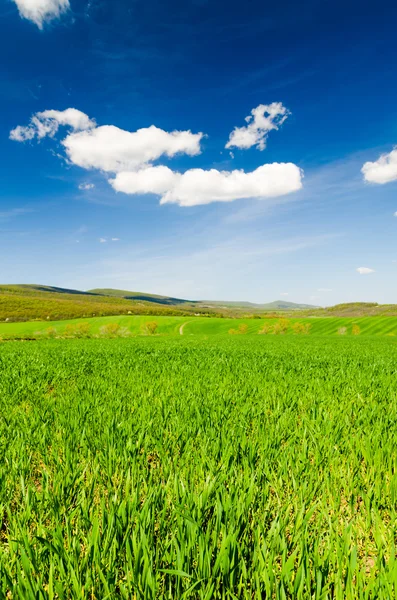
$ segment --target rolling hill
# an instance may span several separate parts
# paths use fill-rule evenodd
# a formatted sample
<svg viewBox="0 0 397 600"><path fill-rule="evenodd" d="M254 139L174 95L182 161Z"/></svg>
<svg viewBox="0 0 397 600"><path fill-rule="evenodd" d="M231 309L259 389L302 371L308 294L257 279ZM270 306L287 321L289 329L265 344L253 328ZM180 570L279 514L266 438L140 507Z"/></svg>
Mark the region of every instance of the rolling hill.
<svg viewBox="0 0 397 600"><path fill-rule="evenodd" d="M153 302L166 305L179 306L193 306L205 308L226 309L242 309L254 311L273 310L291 310L312 309L316 306L305 304L300 304L279 300L269 303L261 304L257 304L245 301L221 301L203 300L195 301L165 296L113 289L92 289L88 293L134 300L144 300L149 302Z"/></svg>
<svg viewBox="0 0 397 600"><path fill-rule="evenodd" d="M381 305L374 303L357 303L341 304L333 307L321 308L279 300L265 304L256 304L248 302L224 301L195 301L168 296L112 289L96 289L85 291L58 287L32 284L11 285L0 285L0 321L6 322L41 321L56 321L80 318L130 315L187 316L206 316L227 318L248 317L268 317L280 315L306 317L350 317L373 316L397 316L397 305Z"/></svg>

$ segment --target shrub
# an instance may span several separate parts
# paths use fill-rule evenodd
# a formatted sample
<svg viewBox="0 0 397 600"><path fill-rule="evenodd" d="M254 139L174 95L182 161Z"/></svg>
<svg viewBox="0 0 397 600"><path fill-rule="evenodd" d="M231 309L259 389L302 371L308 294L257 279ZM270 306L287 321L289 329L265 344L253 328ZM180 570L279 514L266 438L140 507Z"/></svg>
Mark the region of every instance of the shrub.
<svg viewBox="0 0 397 600"><path fill-rule="evenodd" d="M231 335L239 335L246 334L248 331L248 326L245 324L240 324L238 328L239 329L230 329L228 333Z"/></svg>
<svg viewBox="0 0 397 600"><path fill-rule="evenodd" d="M79 323L75 325L68 324L65 329L65 336L73 338L86 338L90 336L90 323Z"/></svg>
<svg viewBox="0 0 397 600"><path fill-rule="evenodd" d="M297 322L292 325L292 329L295 335L303 334L305 329L305 325L304 324L300 322Z"/></svg>
<svg viewBox="0 0 397 600"><path fill-rule="evenodd" d="M310 323L305 323L297 322L292 325L293 332L298 335L303 334L303 335L307 335L310 333L312 326Z"/></svg>
<svg viewBox="0 0 397 600"><path fill-rule="evenodd" d="M272 327L269 323L265 323L262 328L258 331L259 334L266 335L271 333L273 328Z"/></svg>
<svg viewBox="0 0 397 600"><path fill-rule="evenodd" d="M105 325L100 328L100 334L105 337L116 337L120 332L120 325L117 323L113 322Z"/></svg>
<svg viewBox="0 0 397 600"><path fill-rule="evenodd" d="M359 326L356 324L355 323L352 327L352 334L358 336L356 335L360 335L361 331Z"/></svg>
<svg viewBox="0 0 397 600"><path fill-rule="evenodd" d="M278 335L282 335L286 334L289 328L290 323L288 319L282 318L281 319L280 318L275 324L273 328L273 334Z"/></svg>
<svg viewBox="0 0 397 600"><path fill-rule="evenodd" d="M53 327L48 327L45 332L47 337L51 338L55 338L57 335L57 330Z"/></svg>
<svg viewBox="0 0 397 600"><path fill-rule="evenodd" d="M339 336L340 335L346 335L347 332L347 328L345 327L340 327L337 332Z"/></svg>
<svg viewBox="0 0 397 600"><path fill-rule="evenodd" d="M158 323L155 321L151 321L143 324L142 323L141 329L142 333L143 333L147 335L154 335L156 332L158 328Z"/></svg>

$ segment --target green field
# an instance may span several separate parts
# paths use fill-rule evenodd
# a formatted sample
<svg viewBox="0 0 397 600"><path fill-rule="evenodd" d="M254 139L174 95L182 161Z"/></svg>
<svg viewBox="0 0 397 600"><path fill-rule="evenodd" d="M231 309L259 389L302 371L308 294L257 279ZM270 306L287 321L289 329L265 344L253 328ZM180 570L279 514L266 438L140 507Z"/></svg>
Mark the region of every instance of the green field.
<svg viewBox="0 0 397 600"><path fill-rule="evenodd" d="M298 336L177 336L106 340L46 340L30 343L11 342L0 344L0 405L0 598L33 599L261 599L389 599L397 597L396 535L397 531L397 344L394 338Z"/></svg>
<svg viewBox="0 0 397 600"><path fill-rule="evenodd" d="M0 336L4 338L35 337L45 336L48 329L54 330L53 335L63 336L68 325L74 326L80 323L86 323L90 327L89 334L95 336L100 334L102 328L110 323L116 323L120 325L122 335L141 335L145 323L155 321L158 326L156 333L162 335L201 335L227 334L231 329L238 329L240 325L246 324L248 334L257 334L266 322L271 326L280 321L280 317L268 319L251 318L239 319L185 316L178 317L170 316L115 316L56 321L36 321L12 323L0 323ZM351 335L353 326L359 326L360 335L390 336L397 335L397 317L361 317L355 318L339 317L302 318L287 318L288 326L287 335L294 335L293 325L297 323L310 324L310 335L337 335L341 328L346 328L346 335Z"/></svg>

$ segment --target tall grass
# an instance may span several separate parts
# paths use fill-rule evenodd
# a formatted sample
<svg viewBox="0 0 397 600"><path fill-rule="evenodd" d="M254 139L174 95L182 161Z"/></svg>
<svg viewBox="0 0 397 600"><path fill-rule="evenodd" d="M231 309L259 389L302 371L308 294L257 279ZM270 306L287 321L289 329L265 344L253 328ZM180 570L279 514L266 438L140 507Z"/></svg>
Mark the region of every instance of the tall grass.
<svg viewBox="0 0 397 600"><path fill-rule="evenodd" d="M393 339L367 340L361 337L263 336L255 335L209 339L148 337L110 340L51 340L25 344L10 342L0 347L0 450L0 597L29 599L82 598L168 599L351 598L396 598L397 566L395 549L397 484L397 411L396 382L397 346Z"/></svg>

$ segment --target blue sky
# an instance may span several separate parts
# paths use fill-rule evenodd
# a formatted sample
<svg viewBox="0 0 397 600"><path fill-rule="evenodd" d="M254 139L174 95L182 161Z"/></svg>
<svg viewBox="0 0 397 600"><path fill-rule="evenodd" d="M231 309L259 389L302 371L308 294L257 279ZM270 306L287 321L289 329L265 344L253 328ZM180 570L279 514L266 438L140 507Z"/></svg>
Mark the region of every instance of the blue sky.
<svg viewBox="0 0 397 600"><path fill-rule="evenodd" d="M0 281L6 283L37 283L82 289L109 287L171 295L192 299L224 299L263 302L278 298L324 305L347 301L396 302L397 157L392 151L397 142L397 46L395 40L397 9L396 3L342 2L291 2L267 6L262 2L186 1L30 0L35 12L26 13L27 0L0 0L1 50L0 132L1 174L0 239ZM255 118L245 121L254 108L273 105L277 114L260 129ZM45 111L58 111L39 116L36 126L30 117ZM39 137L43 123L50 132ZM360 275L358 267L372 271Z"/></svg>

